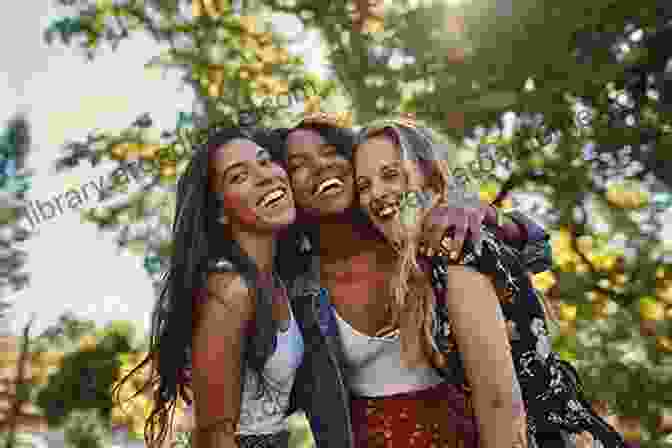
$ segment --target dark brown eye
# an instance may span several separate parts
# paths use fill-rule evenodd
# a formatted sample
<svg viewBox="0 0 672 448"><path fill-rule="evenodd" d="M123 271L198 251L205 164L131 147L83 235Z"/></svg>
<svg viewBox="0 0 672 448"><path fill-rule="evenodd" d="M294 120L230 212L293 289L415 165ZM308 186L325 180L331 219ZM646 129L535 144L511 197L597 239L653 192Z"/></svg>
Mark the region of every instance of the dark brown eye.
<svg viewBox="0 0 672 448"><path fill-rule="evenodd" d="M243 172L239 173L238 173L231 176L229 181L233 184L239 184L243 182L247 179L247 173Z"/></svg>

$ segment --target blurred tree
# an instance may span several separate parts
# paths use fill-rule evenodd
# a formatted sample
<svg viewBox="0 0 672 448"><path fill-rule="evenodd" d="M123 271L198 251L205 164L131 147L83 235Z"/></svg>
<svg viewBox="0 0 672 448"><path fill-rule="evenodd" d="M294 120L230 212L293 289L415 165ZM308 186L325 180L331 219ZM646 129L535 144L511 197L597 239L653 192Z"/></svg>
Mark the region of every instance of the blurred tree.
<svg viewBox="0 0 672 448"><path fill-rule="evenodd" d="M16 392L10 405L8 420L8 433L5 446L8 448L14 448L16 445L17 427L23 404L30 400L30 384L26 379L26 370L27 364L30 354L30 331L35 319L34 315L23 330L20 353L17 362Z"/></svg>
<svg viewBox="0 0 672 448"><path fill-rule="evenodd" d="M0 317L4 315L10 304L7 300L11 295L27 286L29 277L27 273L21 272L28 254L17 246L17 243L21 243L29 237L30 231L21 220L26 203L25 196L30 187L30 178L31 172L25 166L26 160L31 144L29 123L26 117L19 114L10 120L7 126L0 134Z"/></svg>
<svg viewBox="0 0 672 448"><path fill-rule="evenodd" d="M61 426L67 422L70 414L76 411L95 411L101 420L109 429L114 405L111 393L112 386L119 378L121 370L120 355L134 352L133 341L134 331L133 324L126 322L112 322L101 330L97 330L92 322L80 320L75 316L69 313L62 316L57 324L42 332L42 353L55 350L64 352L61 357L60 368L49 375L45 385L37 392L36 403L44 412L50 426Z"/></svg>
<svg viewBox="0 0 672 448"><path fill-rule="evenodd" d="M83 411L75 411L69 416L65 425L65 431L66 446L69 448L101 448L105 446L104 442L108 434L107 429L100 421L94 409L87 412Z"/></svg>
<svg viewBox="0 0 672 448"><path fill-rule="evenodd" d="M454 162L464 164L462 173L480 185L482 195L538 217L554 233L553 244L556 263L552 272L534 279L546 293L558 318L556 349L579 368L590 399L605 401L618 416L617 424L628 440L641 442L643 447L661 446L671 430L664 417L672 408L672 262L669 243L661 239L662 216L672 203L672 155L671 6L650 0L635 4L610 0L558 4L543 0L450 3L397 0L386 2L288 2L281 0L248 0L236 11L229 1L78 2L75 16L53 23L45 37L81 38L91 58L105 40L115 46L136 31L146 31L171 48L153 62L183 70L185 83L193 88L197 98L192 114L180 114L175 130L154 141L145 137L152 121L143 115L122 136L92 134L86 142L68 143L59 167L65 169L86 158L94 164L107 157L116 160L122 168L137 160L154 176L139 192L109 207L102 207L86 215L102 229L118 231L120 246L145 256L146 270L157 280L170 253L169 226L174 210L173 183L185 165L191 147L207 124L233 120L238 109L263 113L263 123L282 124L282 105L254 98L304 87L309 79L315 80L317 98L339 90L347 94L359 122L396 111L412 112L455 140ZM319 29L336 84L323 84L303 71L301 60L279 51L289 44L257 27L270 13L285 13L299 20L306 29ZM113 191L125 191L127 182L120 181ZM305 104L313 108L316 97Z"/></svg>

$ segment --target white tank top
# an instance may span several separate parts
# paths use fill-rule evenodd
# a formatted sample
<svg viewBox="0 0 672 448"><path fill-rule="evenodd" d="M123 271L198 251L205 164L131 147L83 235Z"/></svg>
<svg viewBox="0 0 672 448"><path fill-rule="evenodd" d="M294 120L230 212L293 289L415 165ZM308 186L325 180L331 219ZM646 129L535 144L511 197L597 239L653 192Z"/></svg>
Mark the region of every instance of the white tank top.
<svg viewBox="0 0 672 448"><path fill-rule="evenodd" d="M270 434L288 430L285 414L289 406L289 398L294 382L296 371L303 359L304 349L304 342L299 328L295 320L290 305L290 320L288 330L279 330L277 336L277 344L274 352L267 362L263 372L267 384L263 394L259 397L257 386L257 377L251 372L246 372L241 404L240 419L237 432L241 435Z"/></svg>
<svg viewBox="0 0 672 448"><path fill-rule="evenodd" d="M373 397L388 396L425 389L442 383L443 379L433 368L425 367L410 369L401 366L401 346L398 334L390 337L371 337L356 330L333 310L338 322L339 332L341 338L347 370L346 380L350 389L356 396L365 397Z"/></svg>

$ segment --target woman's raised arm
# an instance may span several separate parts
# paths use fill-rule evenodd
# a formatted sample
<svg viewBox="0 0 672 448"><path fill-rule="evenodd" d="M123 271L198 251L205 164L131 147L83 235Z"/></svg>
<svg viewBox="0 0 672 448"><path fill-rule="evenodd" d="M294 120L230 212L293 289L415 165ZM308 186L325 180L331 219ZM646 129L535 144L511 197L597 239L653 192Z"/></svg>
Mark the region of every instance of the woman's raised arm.
<svg viewBox="0 0 672 448"><path fill-rule="evenodd" d="M448 266L447 271L445 297L447 308L464 365L466 375L472 390L474 411L477 417L482 448L509 448L513 446L514 400L513 394L514 370L505 323L497 311L499 304L494 288L487 277L467 266Z"/></svg>
<svg viewBox="0 0 672 448"><path fill-rule="evenodd" d="M194 325L192 345L192 376L196 413L195 445L199 448L230 448L237 447L235 433L239 419L241 402L241 376L242 354L247 325L251 321L254 311L249 291L238 274L227 272L225 273L210 274L208 281L208 300L198 304Z"/></svg>

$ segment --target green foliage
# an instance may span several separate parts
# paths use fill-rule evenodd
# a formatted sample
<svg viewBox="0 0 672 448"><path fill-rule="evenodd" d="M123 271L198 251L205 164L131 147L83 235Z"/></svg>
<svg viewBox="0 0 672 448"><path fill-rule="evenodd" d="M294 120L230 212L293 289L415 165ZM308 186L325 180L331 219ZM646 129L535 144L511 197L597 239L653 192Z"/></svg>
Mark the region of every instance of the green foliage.
<svg viewBox="0 0 672 448"><path fill-rule="evenodd" d="M215 123L236 123L238 110L249 110L261 115L263 124L282 125L294 118L283 104L264 102L282 82L301 99L313 80L319 97L343 90L359 123L398 111L412 112L461 144L459 150L480 157L491 151L506 168L496 172L480 163L471 167L474 178L491 182L515 199L525 194L533 198L524 212L538 216L548 230L567 232L567 247L555 250L557 283L554 300L578 306L575 326L558 326L554 347L578 367L590 398L607 400L618 415L642 417L643 447L660 446L665 435L656 431L656 421L663 409L672 409L672 355L658 348L660 337L672 337L672 319L657 322L654 336L639 330L646 323L637 309L640 297L651 296L662 302L667 280L655 277L658 266L670 266L670 248L661 241L661 217L672 199L672 85L664 69L672 54L671 7L653 0L634 3L601 0L558 4L547 0L512 2L511 11L501 11L503 2L469 2L449 7L446 2L423 2L419 8L401 0L386 3L383 32L363 33L353 25L353 10L347 2L288 2L280 0L245 1L245 14L286 13L320 32L337 82L323 83L304 71L300 58L289 57L268 63L269 88L253 68L276 53L262 51L257 38L268 39L276 48L289 43L279 35L251 32L247 23L227 6L219 17L187 17L179 11L190 8L190 1L152 1L143 2L79 4L77 16L53 25L50 33L84 39L84 49L91 58L105 41L115 46L135 32L147 32L170 48L149 63L182 71L185 84L194 90L200 105L186 121L183 113L174 129L159 142L147 137L152 120L139 120L119 135L93 134L84 142L70 142L58 166L66 170L85 158L93 164L110 157L121 165L140 158L153 180L121 205L94 211L87 217L101 229L120 228L119 245L147 257L147 271L157 279L171 251L168 230L174 209L174 183L204 128ZM627 206L613 185L633 182L649 193L651 200ZM597 317L589 292L606 296L611 308L606 318ZM599 259L619 255L625 260L620 269L602 267ZM593 236L594 247L589 251L579 248L580 237ZM136 231L144 222L158 222L149 234ZM504 134L505 112L515 125L509 135ZM227 86L225 92L212 87L213 80ZM189 44L177 45L178 37Z"/></svg>
<svg viewBox="0 0 672 448"><path fill-rule="evenodd" d="M106 445L104 443L107 433L104 426L95 410L85 412L78 411L72 413L68 419L65 428L65 437L68 448L102 448Z"/></svg>
<svg viewBox="0 0 672 448"><path fill-rule="evenodd" d="M60 369L49 375L47 384L37 392L36 404L43 409L49 425L58 426L63 425L71 413L80 410L97 412L102 420L109 422L114 404L111 391L114 383L119 379L121 364L119 355L133 351L133 325L127 322L112 322L101 331L97 332L90 322L80 321L72 315L63 315L60 320L60 324L47 330L46 334L59 344L49 348L68 347L72 350L64 356ZM83 337L94 338L90 346L81 346L73 350L77 342L81 343ZM62 335L59 341L54 335ZM63 339L70 339L67 344ZM98 337L93 336L98 333Z"/></svg>

